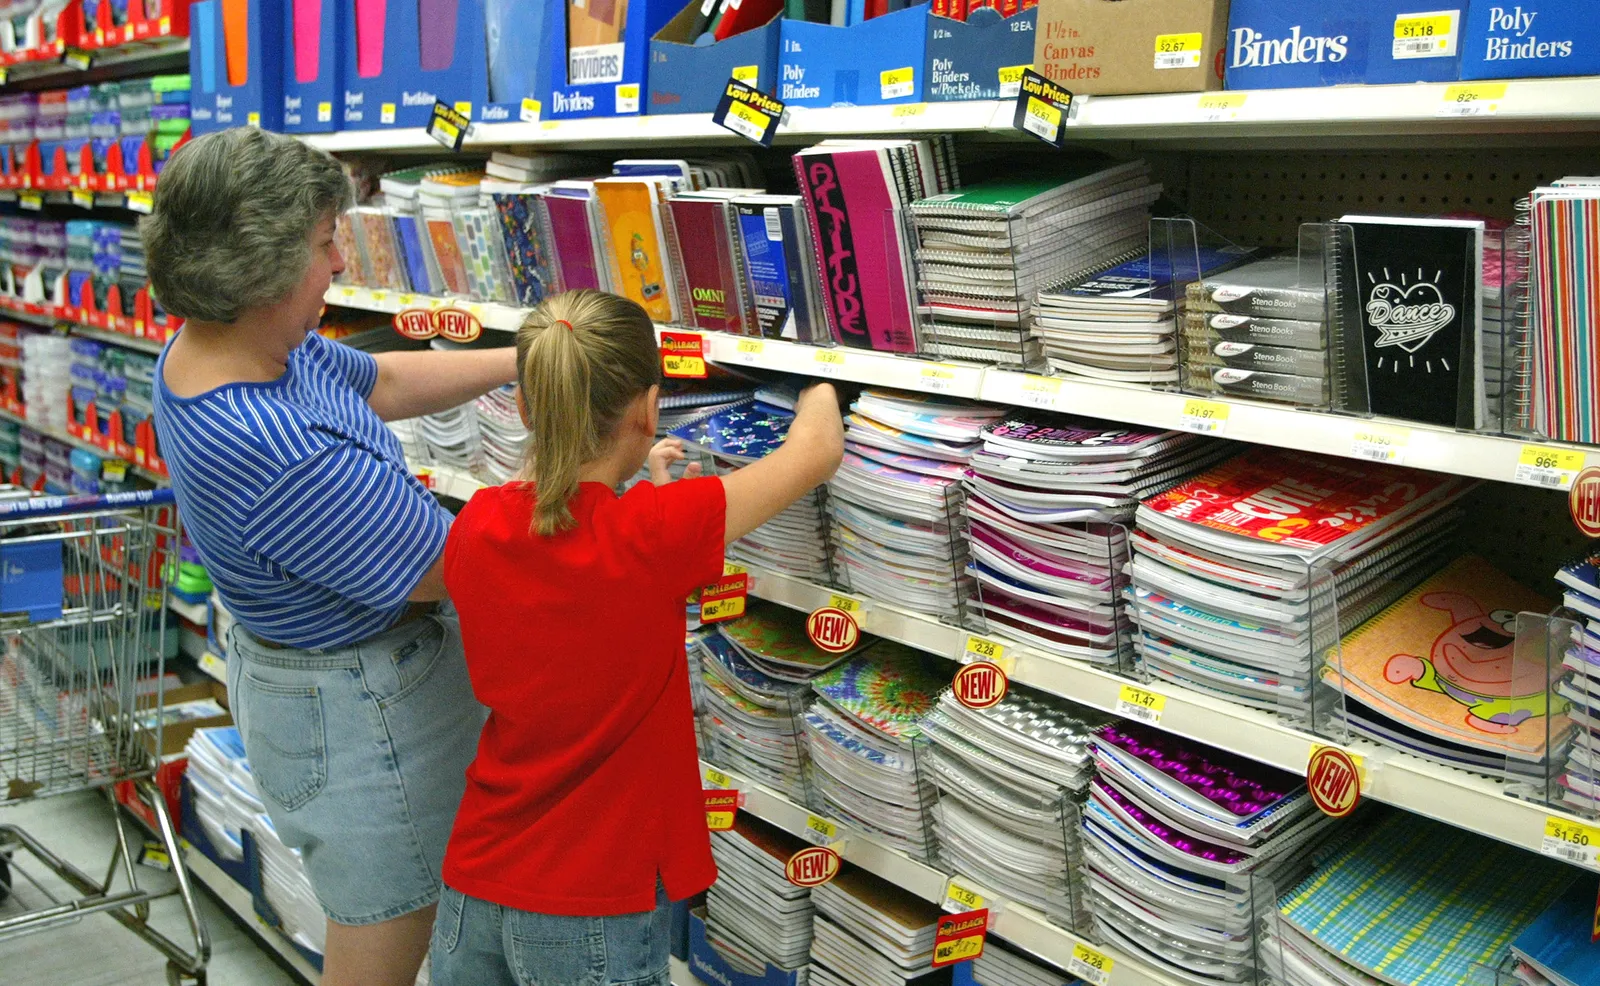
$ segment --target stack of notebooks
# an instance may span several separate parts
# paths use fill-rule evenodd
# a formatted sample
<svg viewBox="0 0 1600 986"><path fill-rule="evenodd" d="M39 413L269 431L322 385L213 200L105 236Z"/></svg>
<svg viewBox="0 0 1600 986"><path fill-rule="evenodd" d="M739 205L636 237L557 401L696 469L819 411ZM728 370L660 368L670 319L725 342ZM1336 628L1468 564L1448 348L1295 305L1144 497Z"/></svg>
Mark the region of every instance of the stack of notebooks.
<svg viewBox="0 0 1600 986"><path fill-rule="evenodd" d="M919 350L913 290L915 282L908 263L913 248L910 232L903 227L901 212L913 202L960 188L952 136L918 140L829 140L794 154L793 166L807 215L824 318L829 336L841 346L909 354Z"/></svg>
<svg viewBox="0 0 1600 986"><path fill-rule="evenodd" d="M1101 728L1092 746L1097 771L1082 818L1093 927L1106 941L1191 983L1221 983L1247 981L1256 962L1254 926L1262 910L1271 906L1274 882L1280 886L1299 872L1302 860L1337 821L1314 808L1303 778L1132 723L1114 723Z"/></svg>
<svg viewBox="0 0 1600 986"><path fill-rule="evenodd" d="M812 986L899 986L928 977L930 982L945 982L949 972L931 968L937 924L941 914L936 906L864 870L846 865L832 881L813 890L812 899L816 913L810 954Z"/></svg>
<svg viewBox="0 0 1600 986"><path fill-rule="evenodd" d="M506 483L519 473L522 468L528 433L517 407L515 385L506 385L476 399L473 403L481 443L482 459L479 475L484 482L494 485Z"/></svg>
<svg viewBox="0 0 1600 986"><path fill-rule="evenodd" d="M1566 715L1570 723L1570 749L1564 770L1557 776L1559 802L1576 814L1592 817L1600 813L1600 557L1592 555L1561 568L1556 577L1564 590L1564 605L1583 619L1563 657L1561 675L1555 686L1556 698L1567 706Z"/></svg>
<svg viewBox="0 0 1600 986"><path fill-rule="evenodd" d="M755 976L763 975L769 965L787 971L802 970L796 986L802 986L812 941L813 903L811 890L790 884L785 874L788 859L805 847L806 843L744 812L738 812L732 830L712 832L711 845L718 872L717 882L707 891L706 904L706 938L718 954L737 970Z"/></svg>
<svg viewBox="0 0 1600 986"><path fill-rule="evenodd" d="M1228 456L1230 445L1185 433L1140 430L1046 413L1023 411L982 429L982 447L973 455L964 479L971 560L967 570L976 584L976 617L1049 652L1105 664L1117 664L1125 648L1127 628L1120 609L1128 547L1125 528L1137 501Z"/></svg>
<svg viewBox="0 0 1600 986"><path fill-rule="evenodd" d="M991 936L986 940L984 950L972 964L971 974L974 982L981 986L1060 986L1064 983L1071 984L1077 981L1072 975L1045 963L1020 950L1007 945L1004 941Z"/></svg>
<svg viewBox="0 0 1600 986"><path fill-rule="evenodd" d="M1574 969L1586 984L1596 982L1595 950L1588 943L1595 902L1595 882L1566 864L1407 813L1393 812L1356 835L1299 884L1284 888L1275 913L1264 923L1263 965L1274 981L1294 986L1350 986L1354 984L1398 984L1402 986L1456 986L1476 982L1495 982L1492 972L1512 951L1535 952L1559 936L1570 949L1586 951L1591 958ZM1579 942L1576 897L1557 916L1541 917L1552 901L1567 901L1566 892L1575 881L1587 887L1586 916Z"/></svg>
<svg viewBox="0 0 1600 986"><path fill-rule="evenodd" d="M950 400L881 390L867 390L852 404L846 427L844 462L829 485L829 507L834 523L835 544L833 576L842 586L907 608L946 618L958 616L964 594L966 548L959 531L962 466L977 448L982 427L1003 417L1003 410Z"/></svg>
<svg viewBox="0 0 1600 986"><path fill-rule="evenodd" d="M863 638L853 650L835 655L815 647L806 635L805 614L751 598L745 616L719 624L698 639L700 697L703 708L703 733L710 758L797 799L806 801L807 791L800 737L800 717L810 699L809 682L855 655L865 653L876 638Z"/></svg>
<svg viewBox="0 0 1600 986"><path fill-rule="evenodd" d="M554 233L542 196L546 183L581 172L586 164L582 158L559 154L521 155L498 151L492 154L486 166L486 176L480 186L480 194L492 208L510 278L509 302L524 307L536 306L545 298L563 290L553 252Z"/></svg>
<svg viewBox="0 0 1600 986"><path fill-rule="evenodd" d="M1083 886L1079 811L1094 769L1087 749L1094 731L1110 718L1065 700L1013 684L1000 704L981 710L967 708L947 691L922 727L932 744L927 763L940 796L934 819L939 861L946 870L969 877L980 886L1040 910L1065 927L1081 930L1087 927L1086 896Z"/></svg>
<svg viewBox="0 0 1600 986"><path fill-rule="evenodd" d="M1532 315L1526 329L1531 344L1524 350L1522 373L1531 380L1527 412L1535 431L1554 439L1587 444L1600 443L1600 357L1592 343L1600 326L1600 301L1591 287L1600 275L1600 179L1569 177L1533 191L1519 222L1530 225L1531 243L1528 271Z"/></svg>
<svg viewBox="0 0 1600 986"><path fill-rule="evenodd" d="M1076 162L1069 177L992 181L925 198L911 204L924 350L941 356L1035 367L1042 353L1030 326L1035 294L1042 288L1099 268L1147 243L1148 206L1160 195L1160 186L1148 182L1148 166L1141 160L1108 167L1099 158Z"/></svg>
<svg viewBox="0 0 1600 986"><path fill-rule="evenodd" d="M1297 256L1287 255L1260 260L1188 284L1182 348L1183 383L1186 390L1271 400L1314 406L1328 406L1335 393L1330 378L1336 366L1330 356L1330 336L1325 308L1326 291L1322 266L1306 264Z"/></svg>
<svg viewBox="0 0 1600 986"><path fill-rule="evenodd" d="M1600 890L1594 875L1584 875L1573 881L1566 891L1516 937L1512 944L1515 978L1526 986L1600 986L1600 939L1592 931L1595 906Z"/></svg>
<svg viewBox="0 0 1600 986"><path fill-rule="evenodd" d="M1178 380L1176 319L1181 316L1183 300L1174 284L1192 276L1206 276L1242 263L1253 252L1236 248L1199 250L1195 260L1174 259L1166 250L1153 256L1141 246L1119 259L1112 258L1092 273L1069 277L1038 292L1033 325L1053 370L1112 381L1166 383ZM1197 271L1184 269L1198 263Z"/></svg>
<svg viewBox="0 0 1600 986"><path fill-rule="evenodd" d="M1510 578L1476 555L1463 555L1426 579L1378 615L1345 635L1339 648L1329 648L1321 678L1344 695L1341 719L1359 736L1442 763L1503 777L1533 778L1541 783L1564 758L1571 729L1564 695L1551 693L1557 680L1574 690L1572 672L1540 646L1518 647L1518 613L1546 614L1554 605Z"/></svg>
<svg viewBox="0 0 1600 986"><path fill-rule="evenodd" d="M933 801L932 787L918 772L914 744L922 735L921 722L933 710L939 694L950 681L948 665L893 642L879 642L866 652L816 677L811 684L817 700L804 715L803 723L816 791L813 807L882 843L926 860L931 850L928 811Z"/></svg>
<svg viewBox="0 0 1600 986"><path fill-rule="evenodd" d="M761 458L780 447L794 418L792 410L762 401L762 396L783 401L782 394L768 393L731 404L714 405L680 424L669 433L704 455L704 475L720 475ZM786 508L783 512L727 547L730 558L813 582L828 582L830 573L823 489L817 488Z"/></svg>
<svg viewBox="0 0 1600 986"><path fill-rule="evenodd" d="M1143 669L1158 678L1304 722L1314 717L1313 655L1391 603L1448 557L1459 513L1453 506L1472 484L1461 478L1396 467L1329 459L1302 453L1256 449L1213 468L1143 502L1137 510L1132 571L1138 651Z"/></svg>

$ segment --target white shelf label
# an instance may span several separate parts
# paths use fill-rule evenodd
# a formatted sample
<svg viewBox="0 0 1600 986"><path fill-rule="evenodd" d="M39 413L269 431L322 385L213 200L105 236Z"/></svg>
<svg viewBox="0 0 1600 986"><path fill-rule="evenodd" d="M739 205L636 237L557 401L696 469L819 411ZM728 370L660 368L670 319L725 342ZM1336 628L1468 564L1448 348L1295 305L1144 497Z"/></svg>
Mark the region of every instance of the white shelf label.
<svg viewBox="0 0 1600 986"><path fill-rule="evenodd" d="M1547 815L1540 852L1573 863L1592 867L1600 865L1600 828Z"/></svg>
<svg viewBox="0 0 1600 986"><path fill-rule="evenodd" d="M955 385L956 375L953 368L938 366L926 366L920 371L918 389L929 392L944 393L951 391Z"/></svg>
<svg viewBox="0 0 1600 986"><path fill-rule="evenodd" d="M1178 425L1178 429L1204 434L1219 435L1225 430L1230 412L1230 406L1221 402L1193 399L1185 400Z"/></svg>
<svg viewBox="0 0 1600 986"><path fill-rule="evenodd" d="M1514 472L1514 481L1551 489L1569 490L1577 475L1584 468L1586 456L1582 451L1535 445L1524 445Z"/></svg>
<svg viewBox="0 0 1600 986"><path fill-rule="evenodd" d="M1130 685L1123 685L1120 690L1115 710L1116 714L1135 719L1150 725L1157 725L1160 721L1166 700L1165 696Z"/></svg>
<svg viewBox="0 0 1600 986"><path fill-rule="evenodd" d="M1507 82L1489 83L1456 84L1447 86L1437 116L1471 116L1492 115L1497 113L1508 89Z"/></svg>
<svg viewBox="0 0 1600 986"><path fill-rule="evenodd" d="M1115 964L1112 958L1084 944L1075 944L1066 971L1095 986L1105 986L1111 981L1111 972Z"/></svg>
<svg viewBox="0 0 1600 986"><path fill-rule="evenodd" d="M1409 440L1409 431L1405 429L1386 429L1369 427L1356 430L1352 438L1351 454L1355 457L1370 461L1396 465L1403 465Z"/></svg>
<svg viewBox="0 0 1600 986"><path fill-rule="evenodd" d="M1211 93L1200 96L1198 102L1198 117L1201 122L1220 122L1238 119L1239 111L1245 104L1248 94L1240 91L1230 93Z"/></svg>

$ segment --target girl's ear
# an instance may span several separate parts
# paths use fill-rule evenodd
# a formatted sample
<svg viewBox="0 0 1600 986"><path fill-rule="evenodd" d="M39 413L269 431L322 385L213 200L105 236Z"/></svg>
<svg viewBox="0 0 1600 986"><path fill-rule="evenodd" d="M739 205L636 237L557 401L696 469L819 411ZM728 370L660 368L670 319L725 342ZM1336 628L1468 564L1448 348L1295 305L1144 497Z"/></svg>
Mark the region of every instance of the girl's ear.
<svg viewBox="0 0 1600 986"><path fill-rule="evenodd" d="M646 433L653 437L657 430L659 415L659 395L660 389L659 385L652 385L644 395L646 413L645 428Z"/></svg>
<svg viewBox="0 0 1600 986"><path fill-rule="evenodd" d="M529 416L528 408L520 384L516 384L514 388L515 399L519 417L525 428L531 429L531 422Z"/></svg>

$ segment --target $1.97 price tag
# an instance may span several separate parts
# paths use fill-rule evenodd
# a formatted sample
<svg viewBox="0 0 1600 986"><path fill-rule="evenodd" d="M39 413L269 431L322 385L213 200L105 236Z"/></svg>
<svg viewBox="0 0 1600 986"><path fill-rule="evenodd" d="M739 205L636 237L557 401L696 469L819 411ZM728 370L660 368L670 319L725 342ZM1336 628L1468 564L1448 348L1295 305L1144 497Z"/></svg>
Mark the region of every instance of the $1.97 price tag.
<svg viewBox="0 0 1600 986"><path fill-rule="evenodd" d="M1230 412L1229 405L1219 402L1196 399L1189 399L1184 403L1178 425L1179 429L1204 434L1219 435L1225 430Z"/></svg>
<svg viewBox="0 0 1600 986"><path fill-rule="evenodd" d="M1106 986L1110 981L1114 960L1102 953L1082 943L1075 945L1066 971L1095 986Z"/></svg>
<svg viewBox="0 0 1600 986"><path fill-rule="evenodd" d="M1585 463L1585 454L1578 450L1532 445L1523 445L1513 478L1517 482L1552 489L1569 490L1578 473L1583 470Z"/></svg>

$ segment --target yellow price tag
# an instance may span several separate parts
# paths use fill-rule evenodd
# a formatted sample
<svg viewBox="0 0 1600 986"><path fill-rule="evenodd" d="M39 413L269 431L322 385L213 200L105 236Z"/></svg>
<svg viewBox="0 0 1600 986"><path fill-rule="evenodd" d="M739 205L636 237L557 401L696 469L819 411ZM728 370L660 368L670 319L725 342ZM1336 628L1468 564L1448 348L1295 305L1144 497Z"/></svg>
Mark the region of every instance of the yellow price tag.
<svg viewBox="0 0 1600 986"><path fill-rule="evenodd" d="M1014 98L1020 90L1020 83L1025 71L1033 66L1029 64L1002 67L998 69L998 78L1001 98L1009 97Z"/></svg>
<svg viewBox="0 0 1600 986"><path fill-rule="evenodd" d="M937 366L926 366L920 372L920 380L919 389L932 392L947 392L955 386L956 374L953 368Z"/></svg>
<svg viewBox="0 0 1600 986"><path fill-rule="evenodd" d="M915 71L913 67L909 66L881 72L880 77L881 98L886 101L913 95L915 91L914 79Z"/></svg>
<svg viewBox="0 0 1600 986"><path fill-rule="evenodd" d="M1597 856L1600 852L1600 828L1580 822L1547 815L1540 852L1574 863L1591 866L1597 865Z"/></svg>
<svg viewBox="0 0 1600 986"><path fill-rule="evenodd" d="M333 106L332 101L320 101L317 106L317 121L322 123L331 122L332 118Z"/></svg>
<svg viewBox="0 0 1600 986"><path fill-rule="evenodd" d="M806 825L806 837L812 841L823 845L827 845L837 841L840 835L838 826L834 822L814 814L808 814Z"/></svg>
<svg viewBox="0 0 1600 986"><path fill-rule="evenodd" d="M844 352L831 349L820 349L815 352L816 374L824 376L837 376L845 366L847 358Z"/></svg>
<svg viewBox="0 0 1600 986"><path fill-rule="evenodd" d="M247 126L254 127L260 128L261 124L261 117L259 112L252 111L247 114Z"/></svg>
<svg viewBox="0 0 1600 986"><path fill-rule="evenodd" d="M541 127L542 130L555 130L560 126L560 122L552 120L542 122Z"/></svg>
<svg viewBox="0 0 1600 986"><path fill-rule="evenodd" d="M1096 986L1106 986L1110 981L1111 973L1115 963L1110 957L1084 944L1079 943L1074 945L1071 958L1067 967L1068 972Z"/></svg>
<svg viewBox="0 0 1600 986"><path fill-rule="evenodd" d="M734 787L734 781L729 775L711 766L704 766L702 773L704 782L707 786L722 789L728 789Z"/></svg>
<svg viewBox="0 0 1600 986"><path fill-rule="evenodd" d="M396 104L392 103L382 103L380 107L380 123L388 125L396 122Z"/></svg>
<svg viewBox="0 0 1600 986"><path fill-rule="evenodd" d="M1026 130L1049 142L1054 142L1059 134L1062 117L1062 111L1055 106L1030 94L1027 103L1027 107L1023 125Z"/></svg>
<svg viewBox="0 0 1600 986"><path fill-rule="evenodd" d="M472 117L473 105L470 101L458 101L453 103L453 108L459 113L468 118Z"/></svg>
<svg viewBox="0 0 1600 986"><path fill-rule="evenodd" d="M759 87L759 65L734 66L731 72L732 79L754 88Z"/></svg>
<svg viewBox="0 0 1600 986"><path fill-rule="evenodd" d="M750 339L744 339L739 341L736 348L739 353L752 354L759 354L764 352L764 340Z"/></svg>
<svg viewBox="0 0 1600 986"><path fill-rule="evenodd" d="M750 365L758 365L765 351L765 341L760 339L740 339L736 344L730 361Z"/></svg>
<svg viewBox="0 0 1600 986"><path fill-rule="evenodd" d="M542 113L542 101L531 98L522 98L520 106L519 117L524 122L532 123L540 121Z"/></svg>
<svg viewBox="0 0 1600 986"><path fill-rule="evenodd" d="M1514 474L1514 481L1554 489L1569 489L1577 475L1584 467L1586 459L1585 453L1579 450L1524 444Z"/></svg>
<svg viewBox="0 0 1600 986"><path fill-rule="evenodd" d="M859 617L864 609L864 602L858 598L837 593L831 593L827 605Z"/></svg>
<svg viewBox="0 0 1600 986"><path fill-rule="evenodd" d="M1504 82L1484 83L1454 84L1446 87L1439 111L1440 116L1465 116L1490 115L1498 112L1500 102L1508 93L1508 84Z"/></svg>
<svg viewBox="0 0 1600 986"><path fill-rule="evenodd" d="M1180 416L1179 429L1205 434L1219 434L1225 429L1230 413L1230 407L1227 403L1195 399L1185 400Z"/></svg>
<svg viewBox="0 0 1600 986"><path fill-rule="evenodd" d="M370 301L375 304L384 302L388 296L386 290L372 290L370 293Z"/></svg>
<svg viewBox="0 0 1600 986"><path fill-rule="evenodd" d="M1004 644L988 638L970 634L966 639L964 648L957 658L962 664L984 661L998 665L1008 678L1012 676L1015 670L1016 660L1009 652Z"/></svg>
<svg viewBox="0 0 1600 986"><path fill-rule="evenodd" d="M730 102L729 108L723 122L725 127L753 141L761 142L772 122L772 117L739 100L735 99Z"/></svg>
<svg viewBox="0 0 1600 986"><path fill-rule="evenodd" d="M947 884L943 909L949 912L958 913L980 909L986 907L986 901L983 895L961 883L958 877L951 876Z"/></svg>
<svg viewBox="0 0 1600 986"><path fill-rule="evenodd" d="M1245 105L1248 93L1234 92L1232 93L1211 93L1200 96L1197 105L1200 121L1205 122L1214 122L1237 119L1239 110Z"/></svg>
<svg viewBox="0 0 1600 986"><path fill-rule="evenodd" d="M42 193L34 192L22 192L19 196L19 206L24 209L33 210L42 210L43 202L43 197Z"/></svg>
<svg viewBox="0 0 1600 986"><path fill-rule="evenodd" d="M973 934L968 936L941 942L936 947L933 963L938 966L970 960L980 955L984 949L985 937L981 934Z"/></svg>
<svg viewBox="0 0 1600 986"><path fill-rule="evenodd" d="M202 671L219 681L226 682L227 674L226 662L216 655L208 651L203 654L199 662L199 666Z"/></svg>
<svg viewBox="0 0 1600 986"><path fill-rule="evenodd" d="M1447 57L1456 54L1459 11L1450 10L1421 13L1403 13L1396 17L1394 24L1391 57L1397 60Z"/></svg>
<svg viewBox="0 0 1600 986"><path fill-rule="evenodd" d="M703 378L707 375L704 358L699 356L669 354L663 356L663 365L664 375L670 377Z"/></svg>
<svg viewBox="0 0 1600 986"><path fill-rule="evenodd" d="M1398 465L1403 464L1409 440L1409 430L1368 427L1357 430L1352 437L1351 456L1377 462Z"/></svg>
<svg viewBox="0 0 1600 986"><path fill-rule="evenodd" d="M1448 13L1423 15L1400 15L1394 22L1394 39L1437 37L1447 34L1453 27L1453 19Z"/></svg>
<svg viewBox="0 0 1600 986"><path fill-rule="evenodd" d="M914 103L895 106L890 113L893 118L905 118L921 116L926 111L927 103Z"/></svg>
<svg viewBox="0 0 1600 986"><path fill-rule="evenodd" d="M711 600L702 602L700 609L700 618L702 622L707 623L736 618L744 615L746 607L746 596L740 595Z"/></svg>
<svg viewBox="0 0 1600 986"><path fill-rule="evenodd" d="M1154 70L1164 70L1198 68L1201 64L1203 44L1203 35L1198 32L1157 35L1154 44Z"/></svg>
<svg viewBox="0 0 1600 986"><path fill-rule="evenodd" d="M83 208L92 208L94 204L94 193L86 190L78 189L74 189L71 193L71 199L74 205Z"/></svg>
<svg viewBox="0 0 1600 986"><path fill-rule="evenodd" d="M724 576L728 576L742 574L748 574L748 570L746 567L736 563L725 561L723 569Z"/></svg>
<svg viewBox="0 0 1600 986"><path fill-rule="evenodd" d="M1151 691L1129 685L1123 685L1120 690L1115 712L1119 715L1139 720L1147 724L1154 725L1159 723L1166 701L1166 697Z"/></svg>
<svg viewBox="0 0 1600 986"><path fill-rule="evenodd" d="M1062 384L1059 379L1032 375L1024 376L1021 386L1021 402L1038 407L1053 408L1059 396Z"/></svg>

